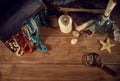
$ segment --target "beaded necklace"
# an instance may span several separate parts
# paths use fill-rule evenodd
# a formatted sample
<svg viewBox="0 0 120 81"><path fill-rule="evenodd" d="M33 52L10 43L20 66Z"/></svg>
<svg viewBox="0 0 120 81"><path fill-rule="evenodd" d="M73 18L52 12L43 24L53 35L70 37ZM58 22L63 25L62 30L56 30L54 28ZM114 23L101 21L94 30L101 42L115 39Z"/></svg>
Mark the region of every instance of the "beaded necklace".
<svg viewBox="0 0 120 81"><path fill-rule="evenodd" d="M34 18L29 19L26 24L25 27L27 27L23 29L25 29L25 33L26 33L28 37L31 42L35 43L36 47L38 50L47 51L47 48L43 45L39 39L40 30L39 26L40 28L40 25L38 21L38 18L36 17L32 17Z"/></svg>

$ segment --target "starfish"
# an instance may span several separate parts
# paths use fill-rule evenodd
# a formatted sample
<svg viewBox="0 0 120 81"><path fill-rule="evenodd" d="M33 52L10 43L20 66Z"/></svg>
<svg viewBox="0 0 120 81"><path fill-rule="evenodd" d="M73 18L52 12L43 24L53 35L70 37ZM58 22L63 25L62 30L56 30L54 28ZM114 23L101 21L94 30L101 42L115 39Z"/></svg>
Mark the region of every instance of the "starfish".
<svg viewBox="0 0 120 81"><path fill-rule="evenodd" d="M107 40L104 42L100 40L99 41L102 45L103 46L99 49L102 51L103 50L107 50L111 55L111 47L115 46L115 44L110 44L110 39L108 37Z"/></svg>

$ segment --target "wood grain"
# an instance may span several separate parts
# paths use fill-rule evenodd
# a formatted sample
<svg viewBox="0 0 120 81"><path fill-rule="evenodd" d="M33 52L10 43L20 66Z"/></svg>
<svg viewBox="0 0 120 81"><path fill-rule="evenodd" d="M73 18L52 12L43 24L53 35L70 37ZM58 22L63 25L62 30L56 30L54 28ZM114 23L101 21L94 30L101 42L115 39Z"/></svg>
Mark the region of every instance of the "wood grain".
<svg viewBox="0 0 120 81"><path fill-rule="evenodd" d="M17 57L14 53L10 52L8 48L6 48L1 42L0 47L0 77L1 81L7 81L5 80L12 81L57 81L78 81L82 80L87 81L99 81L99 80L104 81L108 80L111 81L115 81L120 80L120 78L118 77L113 77L109 74L105 72L101 69L100 68L90 67L84 64L83 60L83 56L91 52L95 52L101 55L102 59L102 62L115 71L117 71L119 77L120 69L119 71L120 63L120 53L119 49L120 45L115 42L112 40L111 39L111 43L115 43L117 44L115 48L114 46L112 49L112 54L110 55L105 51L99 51L100 45L98 41L100 38L100 40L104 40L107 36L108 35L101 36L96 34L92 37L88 37L84 36L85 35L80 36L79 41L76 45L72 45L71 46L70 41L73 37L71 33L69 34L62 34L59 30L59 29L46 28L42 27L41 29L41 31L42 29L40 38L42 42L43 42L49 47L49 51L48 52L34 51L33 54L29 55L25 55L21 57Z"/></svg>
<svg viewBox="0 0 120 81"><path fill-rule="evenodd" d="M110 42L114 44L116 44L116 46L111 48L112 52L111 56L107 51L101 51L99 50L101 46L98 40L103 40L103 41L110 35L100 35L96 34L91 37L86 37L85 35L81 35L77 44L75 45L71 45L70 42L72 38L73 38L72 33L68 34L64 34L60 32L59 28L57 29L42 27L41 26L40 39L48 48L50 50L47 52L35 51L31 54L25 55L21 57L18 57L7 48L6 48L2 42L0 42L0 81L120 81L120 43L116 42L115 41L111 39ZM117 77L114 77L107 73L101 69L97 67L92 67L85 65L83 59L86 54L90 53L93 52L100 54L101 57L104 64L118 73ZM113 15L116 22L118 26L120 26L119 19L120 17L117 17L117 15ZM115 13L118 14L120 13Z"/></svg>
<svg viewBox="0 0 120 81"><path fill-rule="evenodd" d="M84 80L87 81L100 81L98 80L105 81L107 80L112 81L119 80L119 76L118 78L110 77L112 76L108 74L99 68L95 68L82 65L74 65L76 66L70 65L61 65L63 66L59 65L38 65L24 64L26 65L22 64L11 65L9 64L2 64L1 69L3 70L0 70L2 72L1 76L2 76L1 80L4 79L11 81L13 80L22 81L47 81L45 80L50 81L78 81Z"/></svg>
<svg viewBox="0 0 120 81"><path fill-rule="evenodd" d="M59 7L59 11L66 12L82 12L95 13L104 13L105 9L89 9L77 8L67 8Z"/></svg>

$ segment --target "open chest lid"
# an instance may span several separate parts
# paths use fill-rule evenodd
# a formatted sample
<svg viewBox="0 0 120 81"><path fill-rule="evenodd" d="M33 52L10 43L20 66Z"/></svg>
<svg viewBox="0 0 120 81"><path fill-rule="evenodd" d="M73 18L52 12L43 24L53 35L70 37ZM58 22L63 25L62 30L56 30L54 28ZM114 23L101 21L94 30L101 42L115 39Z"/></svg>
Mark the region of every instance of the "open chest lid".
<svg viewBox="0 0 120 81"><path fill-rule="evenodd" d="M4 11L3 12L2 14L1 12L0 25L0 40L5 41L12 37L12 35L14 35L20 28L25 20L29 19L29 18L39 12L44 6L43 2L41 1L43 0L16 0L17 2L15 3L16 2L12 2L15 4L9 5L8 6L10 7L5 8L5 11L4 9L0 9L0 12ZM2 1L1 4L3 4ZM8 4L9 4L9 3L5 3ZM6 6L6 5L2 5L5 6ZM14 5L15 6L11 6L13 5Z"/></svg>

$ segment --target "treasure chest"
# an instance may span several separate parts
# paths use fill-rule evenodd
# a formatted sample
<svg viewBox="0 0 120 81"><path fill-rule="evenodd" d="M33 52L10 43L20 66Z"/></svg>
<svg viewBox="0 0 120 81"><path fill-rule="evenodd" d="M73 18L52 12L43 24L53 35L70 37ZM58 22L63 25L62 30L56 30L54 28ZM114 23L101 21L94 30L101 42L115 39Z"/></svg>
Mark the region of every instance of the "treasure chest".
<svg viewBox="0 0 120 81"><path fill-rule="evenodd" d="M43 2L41 1L43 0L11 0L13 1L9 0L0 0L0 5L3 7L0 7L0 16L1 14L0 19L0 40L5 41L11 38L13 34L14 35L17 31L18 33L18 31L23 23L28 19L30 18L41 10L44 6ZM8 6L5 6L6 5Z"/></svg>

